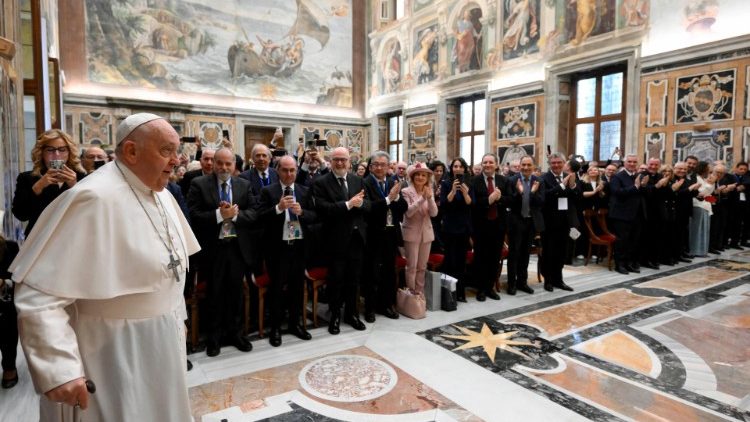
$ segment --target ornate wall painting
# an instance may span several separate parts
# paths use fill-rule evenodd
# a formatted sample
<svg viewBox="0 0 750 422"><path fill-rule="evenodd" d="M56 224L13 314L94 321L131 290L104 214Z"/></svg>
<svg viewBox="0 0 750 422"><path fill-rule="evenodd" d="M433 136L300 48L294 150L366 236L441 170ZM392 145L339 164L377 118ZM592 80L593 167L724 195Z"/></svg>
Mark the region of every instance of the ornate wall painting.
<svg viewBox="0 0 750 422"><path fill-rule="evenodd" d="M649 81L647 85L646 102L646 127L663 127L666 123L666 112L668 88L668 80L666 79L661 80Z"/></svg>
<svg viewBox="0 0 750 422"><path fill-rule="evenodd" d="M409 163L412 163L416 161L429 162L432 158L436 156L436 144L435 137L437 129L437 114L429 114L413 117L407 117L405 124L407 131L407 151Z"/></svg>
<svg viewBox="0 0 750 422"><path fill-rule="evenodd" d="M199 128L198 137L201 143L201 148L214 149L219 149L222 145L224 127L220 124L215 122L207 122L201 121L199 124Z"/></svg>
<svg viewBox="0 0 750 422"><path fill-rule="evenodd" d="M515 160L519 160L525 156L535 157L535 143L528 143L530 144L514 145L515 144L499 146L497 148L497 155L499 158L501 165L505 165Z"/></svg>
<svg viewBox="0 0 750 422"><path fill-rule="evenodd" d="M522 138L532 138L536 136L536 102L503 108L498 108L496 117L497 125L497 140L503 140Z"/></svg>
<svg viewBox="0 0 750 422"><path fill-rule="evenodd" d="M401 44L397 38L393 38L386 42L384 50L384 56L378 66L380 78L380 95L395 93L400 89L402 78L403 59L401 50Z"/></svg>
<svg viewBox="0 0 750 422"><path fill-rule="evenodd" d="M650 0L618 0L617 19L617 29L621 28L638 27L646 25L648 23L650 11Z"/></svg>
<svg viewBox="0 0 750 422"><path fill-rule="evenodd" d="M236 96L272 100L351 107L352 37L351 1L305 0L255 0L249 3L226 0L144 1L107 2L99 0L85 0L86 34L90 82L183 91L195 93Z"/></svg>
<svg viewBox="0 0 750 422"><path fill-rule="evenodd" d="M469 4L460 11L455 23L454 22L451 29L450 48L451 54L450 58L452 74L458 74L472 70L477 70L481 68L484 60L483 48L485 44L484 26L480 21L483 13L481 9L473 4Z"/></svg>
<svg viewBox="0 0 750 422"><path fill-rule="evenodd" d="M438 25L435 23L423 28L416 30L414 38L412 65L411 67L413 80L418 84L428 83L436 79L438 75L438 44L437 40L438 34Z"/></svg>
<svg viewBox="0 0 750 422"><path fill-rule="evenodd" d="M746 162L750 159L750 127L743 127L742 150L742 160Z"/></svg>
<svg viewBox="0 0 750 422"><path fill-rule="evenodd" d="M564 28L565 40L574 46L580 45L590 37L606 33L615 30L616 18L616 9L615 0L571 0L569 1L558 1L557 4L564 9L561 10L565 17L564 22Z"/></svg>
<svg viewBox="0 0 750 422"><path fill-rule="evenodd" d="M361 153L365 152L363 148L364 131L361 129L346 129L346 140L348 148L354 152Z"/></svg>
<svg viewBox="0 0 750 422"><path fill-rule="evenodd" d="M109 114L98 112L82 112L79 117L79 140L80 144L85 145L109 146L114 144L112 133L113 125L113 117Z"/></svg>
<svg viewBox="0 0 750 422"><path fill-rule="evenodd" d="M417 12L433 4L435 0L413 0L412 2L413 8L413 12Z"/></svg>
<svg viewBox="0 0 750 422"><path fill-rule="evenodd" d="M676 85L676 92L675 123L687 123L729 120L733 119L733 114L735 90L736 68L722 71L678 78Z"/></svg>
<svg viewBox="0 0 750 422"><path fill-rule="evenodd" d="M720 9L719 0L689 0L683 9L685 29L689 32L696 33L701 33L710 32L715 22Z"/></svg>
<svg viewBox="0 0 750 422"><path fill-rule="evenodd" d="M534 53L539 51L540 27L541 20L540 11L540 0L505 0L503 3L502 41L503 51L503 59L508 60Z"/></svg>
<svg viewBox="0 0 750 422"><path fill-rule="evenodd" d="M658 133L651 133L645 135L645 159L647 160L651 158L658 158L663 161L665 152L666 144L666 133L660 132Z"/></svg>
<svg viewBox="0 0 750 422"><path fill-rule="evenodd" d="M329 147L333 148L341 146L346 146L346 143L344 139L344 134L342 129L334 128L324 128L324 134L322 138L326 140Z"/></svg>
<svg viewBox="0 0 750 422"><path fill-rule="evenodd" d="M693 132L689 131L681 132L675 132L674 137L674 146L676 161L682 161L689 155L693 155L702 161L706 161L725 160L729 166L732 164L733 157L732 150L732 129L728 128L726 129L718 129L706 132Z"/></svg>

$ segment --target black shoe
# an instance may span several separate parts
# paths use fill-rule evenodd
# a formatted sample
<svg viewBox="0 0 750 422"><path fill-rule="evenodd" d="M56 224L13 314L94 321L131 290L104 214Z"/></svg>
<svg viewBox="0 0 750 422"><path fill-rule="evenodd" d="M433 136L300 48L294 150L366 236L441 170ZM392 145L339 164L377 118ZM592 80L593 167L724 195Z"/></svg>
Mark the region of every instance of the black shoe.
<svg viewBox="0 0 750 422"><path fill-rule="evenodd" d="M480 302L484 302L486 300L486 296L485 293L480 291L481 292L477 292L476 299L476 300Z"/></svg>
<svg viewBox="0 0 750 422"><path fill-rule="evenodd" d="M616 264L615 271L617 272L624 275L628 275L629 273L628 268L627 270L626 266L618 264L617 266Z"/></svg>
<svg viewBox="0 0 750 422"><path fill-rule="evenodd" d="M16 373L14 377L12 378L7 379L3 378L0 386L4 389L9 389L13 387L17 384L19 380L17 370Z"/></svg>
<svg viewBox="0 0 750 422"><path fill-rule="evenodd" d="M311 334L307 331L303 325L299 324L290 324L289 333L293 335L302 340L308 340L312 339Z"/></svg>
<svg viewBox="0 0 750 422"><path fill-rule="evenodd" d="M544 288L546 291L553 292L553 285L550 283L545 281L544 284Z"/></svg>
<svg viewBox="0 0 750 422"><path fill-rule="evenodd" d="M738 244L730 244L729 247L731 249L740 250L744 250L744 248Z"/></svg>
<svg viewBox="0 0 750 422"><path fill-rule="evenodd" d="M509 286L507 289L507 294L512 296L516 295L517 288L514 286Z"/></svg>
<svg viewBox="0 0 750 422"><path fill-rule="evenodd" d="M460 302L467 303L467 301L465 295L457 295L457 301Z"/></svg>
<svg viewBox="0 0 750 422"><path fill-rule="evenodd" d="M218 342L216 341L208 341L206 345L206 352L207 356L212 357L218 356L220 353L220 346Z"/></svg>
<svg viewBox="0 0 750 422"><path fill-rule="evenodd" d="M719 252L723 252L727 249L723 246L716 248Z"/></svg>
<svg viewBox="0 0 750 422"><path fill-rule="evenodd" d="M491 291L486 292L486 296L491 299L496 300L500 300L500 295L499 297L498 293L493 290L489 290Z"/></svg>
<svg viewBox="0 0 750 422"><path fill-rule="evenodd" d="M389 307L390 308L385 308L378 311L378 313L379 313L390 319L399 319L400 316L396 311Z"/></svg>
<svg viewBox="0 0 750 422"><path fill-rule="evenodd" d="M362 331L366 329L366 328L365 324L361 321L357 315L350 315L344 317L344 322L348 324L354 328L355 330Z"/></svg>
<svg viewBox="0 0 750 422"><path fill-rule="evenodd" d="M187 371L189 371L193 369L193 365L191 361L189 360L187 360Z"/></svg>
<svg viewBox="0 0 750 422"><path fill-rule="evenodd" d="M650 269L657 270L659 269L658 265L654 265L653 263L645 263L641 265L643 266L642 267Z"/></svg>
<svg viewBox="0 0 750 422"><path fill-rule="evenodd" d="M721 252L716 249L710 248L709 250L708 248L708 253L711 254L717 254L717 256Z"/></svg>
<svg viewBox="0 0 750 422"><path fill-rule="evenodd" d="M629 272L638 273L640 273L640 266L629 265L625 265L625 269Z"/></svg>
<svg viewBox="0 0 750 422"><path fill-rule="evenodd" d="M236 347L239 351L246 352L250 352L252 349L252 345L250 341L243 336L238 335L231 341L230 345Z"/></svg>
<svg viewBox="0 0 750 422"><path fill-rule="evenodd" d="M692 259L687 258L687 257L682 256L676 260L679 262L686 263L692 263Z"/></svg>
<svg viewBox="0 0 750 422"><path fill-rule="evenodd" d="M750 242L744 241L746 242L741 242L740 245L741 247L750 248Z"/></svg>
<svg viewBox="0 0 750 422"><path fill-rule="evenodd" d="M374 323L376 320L375 312L373 311L366 311L365 314L365 321L369 323Z"/></svg>
<svg viewBox="0 0 750 422"><path fill-rule="evenodd" d="M279 347L282 343L282 338L281 329L277 327L273 327L270 332L269 337L269 342L271 346L275 347Z"/></svg>
<svg viewBox="0 0 750 422"><path fill-rule="evenodd" d="M329 320L329 325L328 330L330 334L334 335L338 335L340 332L340 316L338 315L332 315L330 322Z"/></svg>
<svg viewBox="0 0 750 422"><path fill-rule="evenodd" d="M560 283L556 283L555 282L554 287L557 288L567 291L573 291L573 289L565 283L562 281L558 282Z"/></svg>
<svg viewBox="0 0 750 422"><path fill-rule="evenodd" d="M517 287L517 290L521 291L528 294L533 294L534 292L534 291L528 284L524 284L524 285Z"/></svg>
<svg viewBox="0 0 750 422"><path fill-rule="evenodd" d="M692 259L695 258L695 255L688 253L684 253L683 256L688 259Z"/></svg>

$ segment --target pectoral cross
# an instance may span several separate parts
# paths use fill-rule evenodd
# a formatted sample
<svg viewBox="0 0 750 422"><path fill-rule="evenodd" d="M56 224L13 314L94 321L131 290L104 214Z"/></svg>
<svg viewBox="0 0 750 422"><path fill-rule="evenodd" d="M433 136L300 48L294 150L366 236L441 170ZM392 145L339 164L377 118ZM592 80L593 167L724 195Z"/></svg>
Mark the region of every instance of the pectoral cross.
<svg viewBox="0 0 750 422"><path fill-rule="evenodd" d="M177 284L178 282L179 284L180 280L179 274L177 268L179 267L181 260L180 262L179 256L176 260L171 252L170 255L170 261L167 268L172 270L175 277Z"/></svg>

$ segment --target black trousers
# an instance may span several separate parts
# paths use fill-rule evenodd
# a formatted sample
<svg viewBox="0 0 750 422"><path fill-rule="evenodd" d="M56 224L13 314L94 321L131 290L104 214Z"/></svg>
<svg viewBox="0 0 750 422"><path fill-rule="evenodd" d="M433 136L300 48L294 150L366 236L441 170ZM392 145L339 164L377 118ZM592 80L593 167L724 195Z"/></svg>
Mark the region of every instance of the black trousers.
<svg viewBox="0 0 750 422"><path fill-rule="evenodd" d="M220 240L213 257L207 290L208 336L210 340L218 342L223 337L231 337L241 335L242 326L243 290L243 275L247 269L240 251L238 240L234 238L229 240Z"/></svg>
<svg viewBox="0 0 750 422"><path fill-rule="evenodd" d="M544 278L545 282L555 284L563 282L563 277L562 273L568 249L569 241L569 227L565 225L555 225L545 226L545 230L542 234L543 259L541 263L541 271Z"/></svg>
<svg viewBox="0 0 750 422"><path fill-rule="evenodd" d="M658 263L662 253L663 245L662 239L660 235L665 228L666 224L657 214L656 210L648 213L649 217L644 223L639 241L638 253L638 258L641 264Z"/></svg>
<svg viewBox="0 0 750 422"><path fill-rule="evenodd" d="M268 298L271 326L279 329L288 310L290 325L299 323L303 304L305 259L304 261L305 248L303 240L298 240L291 243L281 241L276 247L273 254L267 258L270 281L268 289Z"/></svg>
<svg viewBox="0 0 750 422"><path fill-rule="evenodd" d="M469 246L469 234L462 234L444 233L443 239L445 251L443 267L443 272L457 279L457 291L459 296L463 295L465 286L466 270L466 256Z"/></svg>
<svg viewBox="0 0 750 422"><path fill-rule="evenodd" d="M720 249L724 248L724 234L726 226L727 212L727 205L722 203L713 206L712 209L713 213L710 218L710 225L709 248L714 249Z"/></svg>
<svg viewBox="0 0 750 422"><path fill-rule="evenodd" d="M0 355L2 355L2 369L5 371L15 370L17 353L18 339L17 313L13 302L11 293L7 301L0 302Z"/></svg>
<svg viewBox="0 0 750 422"><path fill-rule="evenodd" d="M614 258L617 265L624 265L638 263L639 254L638 249L642 226L641 218L637 218L631 221L615 219L611 220L616 238L614 245Z"/></svg>
<svg viewBox="0 0 750 422"><path fill-rule="evenodd" d="M334 316L340 315L342 303L345 305L345 315L358 315L357 307L358 291L363 263L364 247L364 241L357 232L353 232L348 247L344 253L333 256L329 267L329 278L327 288L327 292L331 311Z"/></svg>
<svg viewBox="0 0 750 422"><path fill-rule="evenodd" d="M474 240L474 280L478 290L486 292L493 291L495 283L498 277L499 263L503 244L505 236L505 228L494 222L488 222L488 224L478 225L475 227Z"/></svg>
<svg viewBox="0 0 750 422"><path fill-rule="evenodd" d="M511 215L510 219L509 234L509 252L507 260L508 289L527 285L528 281L528 268L531 244L535 234L535 227L532 218L523 218L519 216Z"/></svg>
<svg viewBox="0 0 750 422"><path fill-rule="evenodd" d="M365 301L366 311L372 311L390 308L395 304L397 286L395 268L395 262L397 251L397 231L399 227L395 226L368 233L368 241L365 248L364 271L362 278L362 284Z"/></svg>

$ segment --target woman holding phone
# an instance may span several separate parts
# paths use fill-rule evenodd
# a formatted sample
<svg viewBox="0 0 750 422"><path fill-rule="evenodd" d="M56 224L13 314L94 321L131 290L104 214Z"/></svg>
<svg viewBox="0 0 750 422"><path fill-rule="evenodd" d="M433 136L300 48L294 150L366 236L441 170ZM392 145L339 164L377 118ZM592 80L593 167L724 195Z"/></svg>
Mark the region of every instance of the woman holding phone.
<svg viewBox="0 0 750 422"><path fill-rule="evenodd" d="M63 192L72 187L87 174L81 165L78 150L69 135L58 129L53 129L40 134L31 152L33 169L19 174L12 204L12 213L19 220L28 222L24 234L28 236L42 211Z"/></svg>
<svg viewBox="0 0 750 422"><path fill-rule="evenodd" d="M443 272L457 279L457 300L465 302L464 284L465 282L466 254L469 247L469 239L472 230L471 221L471 206L473 193L470 189L469 176L469 168L465 160L459 157L452 160L448 170L448 174L441 183L440 190L440 209L443 215L442 227L443 231L443 241L445 252Z"/></svg>

